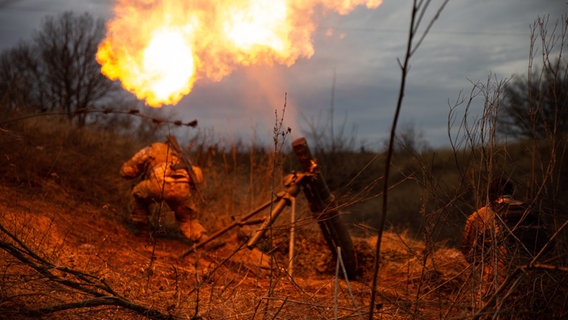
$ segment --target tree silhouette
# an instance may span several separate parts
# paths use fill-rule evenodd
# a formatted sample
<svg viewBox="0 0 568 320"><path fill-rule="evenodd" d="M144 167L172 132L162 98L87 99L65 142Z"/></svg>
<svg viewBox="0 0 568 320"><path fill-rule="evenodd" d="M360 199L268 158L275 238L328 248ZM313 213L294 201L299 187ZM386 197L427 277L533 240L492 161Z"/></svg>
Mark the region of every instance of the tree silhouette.
<svg viewBox="0 0 568 320"><path fill-rule="evenodd" d="M501 133L519 138L542 139L548 137L560 137L568 133L568 64L564 61L559 61L549 64L538 73L534 73L527 76L516 76L507 86L504 92L503 106L498 118L500 124L498 128Z"/></svg>
<svg viewBox="0 0 568 320"><path fill-rule="evenodd" d="M4 93L2 99L5 105L17 107L20 103L27 107L50 111L60 111L66 113L69 119L81 126L85 124L87 113L81 111L100 103L116 90L117 86L101 74L99 66L95 59L98 43L103 39L105 30L103 19L96 20L88 13L78 15L72 12L66 12L57 17L50 16L45 19L40 30L36 32L31 45L23 42L16 48L3 52L0 58L0 88Z"/></svg>
<svg viewBox="0 0 568 320"><path fill-rule="evenodd" d="M32 47L24 43L20 43L17 47L4 51L0 56L0 92L2 92L0 99L1 105L6 108L15 109L26 107L42 108L40 102L42 100L41 96L40 84L37 80L37 76L39 67L37 60L33 58Z"/></svg>

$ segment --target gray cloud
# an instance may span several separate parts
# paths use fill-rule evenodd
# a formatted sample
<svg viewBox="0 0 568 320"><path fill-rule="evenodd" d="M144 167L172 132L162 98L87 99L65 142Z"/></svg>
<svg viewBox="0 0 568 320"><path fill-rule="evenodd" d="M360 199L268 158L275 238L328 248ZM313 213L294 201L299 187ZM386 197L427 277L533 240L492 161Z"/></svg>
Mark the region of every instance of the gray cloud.
<svg viewBox="0 0 568 320"><path fill-rule="evenodd" d="M316 52L311 59L302 59L289 68L281 66L270 68L257 67L238 70L218 83L197 83L191 94L183 99L177 107L164 111L187 120L198 118L201 126L233 137L259 135L271 138L275 110L280 111L284 104L284 94L288 94L286 123L299 135L306 126L301 119L325 116L331 105L331 91L335 75L334 112L339 123L345 118L357 129L359 137L377 145L390 129L401 76L397 60L403 58L409 22L410 1L385 1L376 11L359 8L346 17L333 14L325 15L314 38ZM448 101L454 101L461 91L467 92L472 88L471 81L485 81L491 73L500 78L526 73L529 45L530 27L538 16L550 15L551 23L567 12L568 7L563 1L505 0L487 0L483 1L451 0L413 58L401 118L402 123L414 123L433 146L446 146L448 142L447 133ZM4 2L0 14L0 50L12 46L21 38L28 39L45 15L52 15L68 10L93 12L96 16L109 17L111 1L65 0L39 2L30 0ZM441 1L432 1L433 6Z"/></svg>
<svg viewBox="0 0 568 320"><path fill-rule="evenodd" d="M110 4L112 0L53 0L47 1L25 0L13 0L1 2L0 13L0 51L14 46L18 41L28 41L32 38L34 31L36 31L47 16L56 16L66 11L73 11L78 13L89 12L95 17L107 18L110 13Z"/></svg>

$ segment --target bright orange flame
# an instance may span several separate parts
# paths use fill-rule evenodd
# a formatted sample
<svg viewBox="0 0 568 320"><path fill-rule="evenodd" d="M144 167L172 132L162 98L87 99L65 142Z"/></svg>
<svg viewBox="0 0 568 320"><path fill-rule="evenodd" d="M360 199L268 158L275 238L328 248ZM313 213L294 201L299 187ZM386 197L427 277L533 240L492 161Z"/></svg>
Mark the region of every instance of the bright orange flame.
<svg viewBox="0 0 568 320"><path fill-rule="evenodd" d="M299 57L310 58L314 53L312 35L316 27L312 20L316 7L346 14L359 4L376 9L383 0L184 0L116 0L113 19L108 23L106 39L100 44L97 54L97 61L102 65L102 73L113 80L120 80L123 87L151 106L174 105L192 90L194 83L200 79L220 80L239 66L258 64L271 65L275 63L291 66Z"/></svg>

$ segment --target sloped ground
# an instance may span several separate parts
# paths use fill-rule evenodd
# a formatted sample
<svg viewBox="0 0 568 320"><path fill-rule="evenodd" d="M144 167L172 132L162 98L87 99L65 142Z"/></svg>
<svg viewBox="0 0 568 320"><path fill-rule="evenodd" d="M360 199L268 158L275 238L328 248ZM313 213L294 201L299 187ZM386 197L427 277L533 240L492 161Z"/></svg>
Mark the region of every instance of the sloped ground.
<svg viewBox="0 0 568 320"><path fill-rule="evenodd" d="M39 122L15 122L0 129L0 319L7 319L292 319L359 319L368 317L374 263L376 235L372 232L353 239L360 273L358 278L347 282L340 271L336 277L336 266L315 221L307 214L302 217L296 232L296 254L291 277L287 272L289 234L286 222L273 227L271 244L265 241L252 251L241 246L245 238L252 233L254 225L233 229L206 248L181 258L189 248L166 211L154 235L136 235L124 224L128 186L117 174L120 164L139 149L141 143L86 128L76 129L65 123ZM380 272L374 309L375 319L457 319L470 318L481 309L472 284L473 272L458 251L441 243L425 244L403 233L385 232L382 240ZM243 195L253 195L255 200L263 201L271 191L251 189L264 184L262 179L248 186L235 173L241 169L222 156L221 162L212 164L207 176L211 176L209 214L202 221L211 234L231 222L231 214L241 214L244 202ZM567 304L564 271L546 270L539 279L516 286L525 292L543 291L555 318L566 316ZM505 319L518 319L520 314L532 319L544 318L528 312L523 301L500 300L498 306L487 311L488 316L498 315ZM273 176L275 169L257 164L258 176Z"/></svg>
<svg viewBox="0 0 568 320"><path fill-rule="evenodd" d="M29 267L34 263L25 263L2 250L0 271L3 288L0 292L0 317L13 319L39 316L33 311L73 302L80 304L68 310L49 313L43 317L65 319L93 318L136 319L142 316L126 308L109 305L90 306L95 296L70 287L66 280L79 282L73 272L65 272L66 268L88 274L93 283L105 283L119 296L134 304L157 310L160 314L185 319L197 315L205 319L251 319L256 318L309 319L356 318L367 315L370 292L374 239L355 239L361 275L356 281L345 282L341 275L336 288L334 263L330 260L323 238L316 232L300 234L297 240L298 259L291 277L285 272L286 250L275 250L271 264L259 250L238 249L239 231L232 231L215 242L214 248L201 250L184 257L180 257L189 247L182 239L175 237L136 235L118 221L116 210L110 206L95 207L87 203L73 200L51 181L31 193L29 189L0 186L1 225L23 242L19 245L4 232L0 240L18 246L25 246L53 265L49 268L57 279L49 279ZM433 258L423 263L424 245L403 235L386 232L383 242L383 260L377 300L377 317L386 316L390 319L421 318L438 318L442 316L466 314L466 307L453 302L452 296L459 291L466 279L464 272L466 265L457 250L443 248L433 254Z"/></svg>

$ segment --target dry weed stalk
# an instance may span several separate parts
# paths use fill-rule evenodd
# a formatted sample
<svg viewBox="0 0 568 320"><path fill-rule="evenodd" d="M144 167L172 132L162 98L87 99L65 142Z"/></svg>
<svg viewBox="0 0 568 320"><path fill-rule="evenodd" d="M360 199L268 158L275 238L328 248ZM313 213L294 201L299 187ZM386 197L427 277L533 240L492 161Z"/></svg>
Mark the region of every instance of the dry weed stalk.
<svg viewBox="0 0 568 320"><path fill-rule="evenodd" d="M371 288L372 288L369 306L369 320L372 320L375 308L375 299L378 279L382 234L384 229L387 210L390 172L397 126L406 87L406 80L409 70L409 63L411 58L427 35L431 27L440 15L448 0L443 1L439 8L435 12L434 17L430 20L420 36L419 30L423 18L428 11L430 1L425 2L413 0L406 50L403 62L398 61L401 69L401 83L399 89L399 93L392 123L385 164L383 191L383 201L382 209L379 215L378 237L376 247L373 279ZM420 37L415 41L417 35Z"/></svg>
<svg viewBox="0 0 568 320"><path fill-rule="evenodd" d="M456 163L462 174L462 180L469 183L467 187L474 195L474 205L472 211L488 203L488 182L496 176L508 176L525 186L527 203L530 207L539 210L553 209L552 215L557 222L561 215L553 205L545 205L544 199L555 199L559 190L553 186L559 183L558 171L564 170L563 165L566 146L565 140L559 139L555 127L549 128L544 139L531 139L510 144L506 141L498 139L499 116L503 107L505 89L509 84L509 80L498 80L491 75L485 83L475 83L469 97L458 99L455 105L451 108L448 123L449 134ZM493 280L495 289L489 297L482 297L482 288L489 285L489 281L481 277L483 267L471 267L470 272L470 281L463 284L463 291L456 296L470 302L473 318L492 317L514 317L542 315L548 312L562 312L553 304L563 302L556 302L561 279L566 279L566 269L561 265L565 259L561 256L542 256L546 248L550 246L560 234L565 233L566 220L562 225L553 224L553 234L543 249L526 264L517 265L512 261L507 261L505 278L501 281ZM529 83L541 83L544 79L544 75L554 69L553 61L559 60L563 51L568 23L564 20L560 35L556 33L556 27L551 34L547 33L547 21L538 17L532 29L529 65ZM533 128L541 127L539 113L543 112L543 98L528 90L528 120ZM524 152L520 155L530 163L529 172L518 172L512 161L519 161L513 153L522 146ZM457 106L465 104L463 117L454 135L450 132L456 118ZM535 53L539 50L543 60L541 72L533 71ZM483 100L478 118L471 120L476 101L479 96ZM498 264L502 258L495 254L491 261L476 261L482 264L485 263ZM498 252L495 241L490 251ZM539 37L541 41L541 47L537 49L536 42ZM464 153L470 156L466 161L461 160ZM558 60L553 58L558 53ZM555 44L561 45L556 49ZM546 218L547 213L542 212Z"/></svg>

